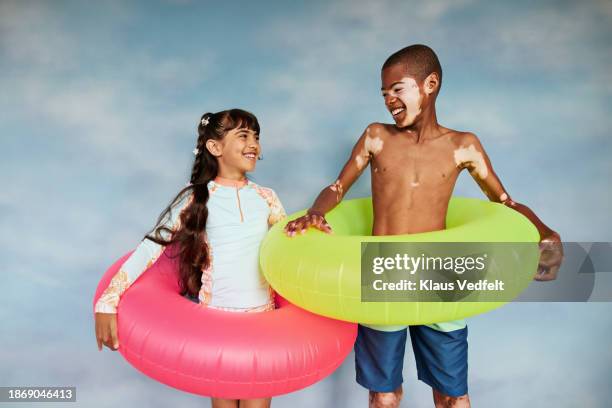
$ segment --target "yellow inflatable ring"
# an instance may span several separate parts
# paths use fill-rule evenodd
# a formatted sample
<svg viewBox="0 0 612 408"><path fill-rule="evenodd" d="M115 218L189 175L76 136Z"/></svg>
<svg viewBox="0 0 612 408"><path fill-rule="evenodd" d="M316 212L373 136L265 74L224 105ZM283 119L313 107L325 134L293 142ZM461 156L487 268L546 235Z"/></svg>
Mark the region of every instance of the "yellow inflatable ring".
<svg viewBox="0 0 612 408"><path fill-rule="evenodd" d="M326 216L335 233L328 235L312 228L304 234L290 238L285 235L283 229L286 223L278 223L271 229L261 245L260 262L264 276L274 289L291 302L314 313L346 321L377 325L405 325L428 324L451 321L483 313L499 307L509 301L482 301L372 302L363 302L361 296L361 242L496 242L527 243L528 250L521 252L516 271L514 297L529 285L537 270L539 255L538 247L539 235L534 225L523 215L503 205L477 199L453 197L448 208L445 230L410 235L370 236L372 221L372 207L370 198L345 200ZM291 215L288 219L293 219L305 213L301 211Z"/></svg>

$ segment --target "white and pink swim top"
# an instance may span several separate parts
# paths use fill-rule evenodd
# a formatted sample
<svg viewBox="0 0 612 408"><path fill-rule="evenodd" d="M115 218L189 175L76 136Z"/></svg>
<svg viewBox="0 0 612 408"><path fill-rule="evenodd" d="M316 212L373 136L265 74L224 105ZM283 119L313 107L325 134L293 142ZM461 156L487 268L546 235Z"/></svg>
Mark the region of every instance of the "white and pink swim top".
<svg viewBox="0 0 612 408"><path fill-rule="evenodd" d="M202 271L202 286L199 293L200 304L230 311L257 311L274 309L273 292L261 273L259 267L259 246L270 226L287 216L280 201L272 189L259 186L249 180L238 182L218 177L208 183L209 195L206 234L211 262L209 267ZM116 273L94 307L96 312L115 313L121 296L135 280L155 262L163 252L165 247L145 238ZM169 219L162 224L175 232L180 227L180 214L192 201L193 195L190 191L173 206Z"/></svg>

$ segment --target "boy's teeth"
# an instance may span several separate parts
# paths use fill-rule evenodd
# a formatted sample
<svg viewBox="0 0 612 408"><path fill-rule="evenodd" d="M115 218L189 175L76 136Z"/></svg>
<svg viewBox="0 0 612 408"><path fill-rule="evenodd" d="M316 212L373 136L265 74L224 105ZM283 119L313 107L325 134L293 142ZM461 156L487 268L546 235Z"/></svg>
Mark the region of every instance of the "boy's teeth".
<svg viewBox="0 0 612 408"><path fill-rule="evenodd" d="M395 115L403 111L405 109L401 108L396 108L398 109L394 109L392 112L392 115Z"/></svg>

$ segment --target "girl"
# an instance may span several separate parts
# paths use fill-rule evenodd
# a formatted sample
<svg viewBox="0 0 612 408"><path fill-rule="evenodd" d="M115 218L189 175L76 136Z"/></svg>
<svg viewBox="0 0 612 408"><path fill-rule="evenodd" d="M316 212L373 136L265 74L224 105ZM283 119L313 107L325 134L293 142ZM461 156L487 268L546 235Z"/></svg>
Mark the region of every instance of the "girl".
<svg viewBox="0 0 612 408"><path fill-rule="evenodd" d="M179 192L172 202L159 217L156 227L145 238L117 272L95 306L96 335L99 351L105 345L112 350L118 350L116 310L120 297L137 278L158 259L168 244L177 249L179 260L179 282L182 296L197 297L203 306L237 312L260 312L274 309L273 291L259 272L258 254L260 243L270 226L285 217L285 212L276 194L270 189L259 186L246 178L246 173L254 170L261 151L259 140L260 126L255 116L243 110L233 109L212 114L208 113L203 115L198 126L198 138L190 184ZM271 398L238 401L212 398L212 407L270 407Z"/></svg>

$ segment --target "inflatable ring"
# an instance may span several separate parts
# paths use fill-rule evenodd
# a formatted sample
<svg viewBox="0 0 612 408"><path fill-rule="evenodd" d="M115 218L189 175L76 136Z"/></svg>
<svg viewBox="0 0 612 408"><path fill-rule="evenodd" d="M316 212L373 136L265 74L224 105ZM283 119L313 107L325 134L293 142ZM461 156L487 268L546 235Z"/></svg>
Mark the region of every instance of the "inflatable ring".
<svg viewBox="0 0 612 408"><path fill-rule="evenodd" d="M445 230L417 234L386 236L369 236L372 226L372 206L369 198L344 201L326 216L333 230L332 236L311 228L305 235L288 238L283 230L286 223L279 223L272 228L262 243L260 255L260 263L265 277L275 291L293 303L317 314L346 321L375 325L410 325L440 323L460 319L489 311L505 304L509 300L481 302L471 301L449 302L444 301L412 302L361 302L361 242L515 242L526 243L527 249L515 257L516 280L515 291L516 296L529 285L537 270L539 234L531 222L521 214L501 204L475 199L453 197L448 208ZM291 215L290 219L303 215L302 211Z"/></svg>
<svg viewBox="0 0 612 408"><path fill-rule="evenodd" d="M176 270L178 266L175 259L162 255L154 265L135 281L121 298L118 308L118 323L119 351L127 361L143 373L169 386L195 394L222 398L243 399L270 397L294 391L315 383L333 372L351 351L356 337L356 325L315 315L299 308L281 299L275 311L254 313L229 312L204 307L180 296ZM126 258L128 253L111 266L100 281L94 299L94 304Z"/></svg>

